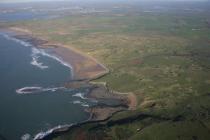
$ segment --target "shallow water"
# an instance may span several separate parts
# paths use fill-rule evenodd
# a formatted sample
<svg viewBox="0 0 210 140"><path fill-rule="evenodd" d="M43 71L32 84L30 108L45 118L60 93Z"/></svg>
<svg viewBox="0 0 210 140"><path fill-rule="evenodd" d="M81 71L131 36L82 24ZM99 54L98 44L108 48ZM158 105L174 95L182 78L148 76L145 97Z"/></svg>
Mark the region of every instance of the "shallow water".
<svg viewBox="0 0 210 140"><path fill-rule="evenodd" d="M71 74L70 67L52 54L48 55L44 55L43 53L38 53L39 49L28 46L22 42L0 35L0 106L1 115L0 120L0 136L10 140L18 140L25 134L30 134L31 138L41 131L45 131L58 125L70 124L80 122L85 120L89 117L88 113L84 112L84 108L89 106L91 102L81 96L86 93L89 89L82 89L76 90L63 88L62 85L67 81L71 80ZM30 92L25 94L21 90ZM47 50L41 50L47 54ZM25 89L21 88L28 87Z"/></svg>

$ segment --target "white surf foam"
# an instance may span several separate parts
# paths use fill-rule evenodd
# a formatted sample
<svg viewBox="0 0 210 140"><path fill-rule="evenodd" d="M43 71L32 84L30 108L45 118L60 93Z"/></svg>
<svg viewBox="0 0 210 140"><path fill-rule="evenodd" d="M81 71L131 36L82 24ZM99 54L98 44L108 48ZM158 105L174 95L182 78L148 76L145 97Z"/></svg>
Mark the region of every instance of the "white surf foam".
<svg viewBox="0 0 210 140"><path fill-rule="evenodd" d="M79 104L84 107L89 107L89 105L87 103L76 100L76 101L71 102L74 104Z"/></svg>
<svg viewBox="0 0 210 140"><path fill-rule="evenodd" d="M54 92L58 90L63 90L67 88L63 87L55 87L53 88L43 88L42 91L49 91Z"/></svg>
<svg viewBox="0 0 210 140"><path fill-rule="evenodd" d="M73 104L81 104L83 102L79 101L75 100L77 101L73 101Z"/></svg>
<svg viewBox="0 0 210 140"><path fill-rule="evenodd" d="M39 55L46 56L53 59L57 61L63 65L71 69L71 73L73 73L73 69L72 69L71 65L64 61L60 58L57 56L47 53L44 49L39 49L31 46L34 46L28 42L24 41L21 40L14 37L10 36L9 35L4 33L0 33L0 35L4 36L6 39L11 40L20 44L27 47L32 47L32 61L30 63L35 66L36 66L41 69L45 69L49 67L48 66L44 66L43 63L39 62L38 61Z"/></svg>
<svg viewBox="0 0 210 140"><path fill-rule="evenodd" d="M41 69L45 69L49 67L48 66L44 66L43 63L39 62L38 61L39 56L36 54L38 54L36 50L35 52L33 48L32 50L32 56L31 54L32 58L32 61L30 63L35 66L36 66ZM13 37L6 34L0 34L2 35L8 40L10 40L20 44L27 47L31 47L33 46L29 43Z"/></svg>
<svg viewBox="0 0 210 140"><path fill-rule="evenodd" d="M31 136L31 135L27 133L28 134L24 134L21 138L21 140L30 140Z"/></svg>
<svg viewBox="0 0 210 140"><path fill-rule="evenodd" d="M55 127L44 132L41 132L36 135L35 136L33 139L34 140L39 140L44 138L52 133L56 131L59 131L59 129L71 127L73 124L69 124L71 125L59 125Z"/></svg>
<svg viewBox="0 0 210 140"><path fill-rule="evenodd" d="M57 61L63 65L71 69L72 71L72 69L71 65L70 65L57 56L47 53L44 49L38 49L34 47L32 49L32 58L35 58L33 59L38 60L39 56L38 58L39 55L46 56L53 59ZM42 63L41 64L42 66Z"/></svg>
<svg viewBox="0 0 210 140"><path fill-rule="evenodd" d="M58 90L63 90L67 88L63 87L59 87L49 88L35 87L24 87L19 89L18 90L17 88L16 93L21 94L33 94L38 93L45 92L49 91L54 92Z"/></svg>
<svg viewBox="0 0 210 140"><path fill-rule="evenodd" d="M80 105L84 106L82 107L89 107L89 105L84 103Z"/></svg>
<svg viewBox="0 0 210 140"><path fill-rule="evenodd" d="M36 66L41 69L46 69L50 67L43 65L43 63L39 62L38 61L38 57L32 57L31 65L32 65Z"/></svg>
<svg viewBox="0 0 210 140"><path fill-rule="evenodd" d="M40 61L38 60L39 58L39 53L40 55L39 49L33 48L32 49L32 55L31 53L32 59L31 64L38 67L38 68L43 69L50 68L47 66L43 65L43 63L37 61Z"/></svg>
<svg viewBox="0 0 210 140"><path fill-rule="evenodd" d="M71 96L76 97L83 99L88 99L86 98L85 98L83 93L77 93Z"/></svg>
<svg viewBox="0 0 210 140"><path fill-rule="evenodd" d="M20 94L24 94L37 93L42 91L42 87L24 87L19 89L18 90L17 88L16 93Z"/></svg>
<svg viewBox="0 0 210 140"><path fill-rule="evenodd" d="M7 40L11 40L22 45L27 47L32 46L30 43L23 41L19 39L13 37L6 34L0 34L3 35Z"/></svg>

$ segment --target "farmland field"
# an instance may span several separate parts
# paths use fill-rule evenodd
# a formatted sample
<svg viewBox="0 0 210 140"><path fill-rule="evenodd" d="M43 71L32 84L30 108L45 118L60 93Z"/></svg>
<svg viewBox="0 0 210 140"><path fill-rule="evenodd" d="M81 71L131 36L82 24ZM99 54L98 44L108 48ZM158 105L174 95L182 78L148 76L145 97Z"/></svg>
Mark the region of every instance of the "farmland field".
<svg viewBox="0 0 210 140"><path fill-rule="evenodd" d="M25 29L33 33L34 36L38 36L53 42L64 44L66 46L72 47L96 59L107 67L111 71L106 76L93 81L96 82L106 82L109 88L116 91L125 93L130 92L135 94L138 102L136 110L118 113L101 124L95 123L83 125L53 139L56 140L78 139L131 140L197 140L205 140L210 139L210 31L209 22L210 18L209 3L205 2L188 2L183 6L182 2L175 2L171 4L159 3L159 8L154 8L158 4L148 3L144 5L134 3L121 5L116 3L108 6L106 4L101 7L109 12L89 13L78 13L54 19L30 20L10 23L9 26ZM130 119L129 123L117 123L117 120L126 119Z"/></svg>

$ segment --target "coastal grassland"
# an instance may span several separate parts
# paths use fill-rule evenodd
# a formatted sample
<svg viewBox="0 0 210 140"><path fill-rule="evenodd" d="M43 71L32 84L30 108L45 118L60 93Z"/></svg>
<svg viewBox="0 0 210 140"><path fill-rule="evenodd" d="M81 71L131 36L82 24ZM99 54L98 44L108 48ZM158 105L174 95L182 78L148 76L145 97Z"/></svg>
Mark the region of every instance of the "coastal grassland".
<svg viewBox="0 0 210 140"><path fill-rule="evenodd" d="M140 139L148 140L181 139L205 140L210 138L209 127L210 121L209 117L210 103L210 30L205 21L209 19L208 14L190 12L181 14L171 13L144 13L124 15L107 14L103 15L94 14L73 16L50 20L42 20L14 23L14 26L30 30L35 36L39 36L53 42L58 42L77 49L95 58L109 69L110 73L99 79L95 80L97 82L106 82L111 89L121 92L132 92L137 96L138 104L136 111L118 113L106 122L110 122L124 118L128 118L140 113L150 115L145 118L136 120L129 123L112 125L100 125L96 124L81 126L82 128L75 129L71 132L55 139L60 140L73 138L79 131L84 132L84 138L89 139L93 138L98 139L127 139L135 140ZM98 129L93 129L92 126L96 125Z"/></svg>

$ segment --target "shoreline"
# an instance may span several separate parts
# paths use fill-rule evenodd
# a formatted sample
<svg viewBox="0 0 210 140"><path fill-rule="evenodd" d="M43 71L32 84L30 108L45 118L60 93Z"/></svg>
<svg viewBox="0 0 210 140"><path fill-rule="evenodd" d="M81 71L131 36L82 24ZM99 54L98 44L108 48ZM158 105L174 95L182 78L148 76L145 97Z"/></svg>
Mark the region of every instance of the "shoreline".
<svg viewBox="0 0 210 140"><path fill-rule="evenodd" d="M43 49L52 48L55 54L62 58L62 60L66 62L72 66L72 70L74 74L73 79L73 80L78 81L80 81L85 80L90 81L97 78L105 75L109 73L109 70L104 65L99 62L94 58L89 56L82 52L70 46L65 45L53 42L49 42L48 40L39 38L40 37L34 36L29 30L13 27L6 29L10 32L15 33L14 37L21 40L28 42L29 42L36 47L39 48Z"/></svg>
<svg viewBox="0 0 210 140"><path fill-rule="evenodd" d="M44 49L51 48L55 54L59 56L62 60L70 65L72 69L73 73L73 80L65 84L65 87L76 88L83 86L89 86L94 88L87 94L87 98L92 99L101 100L99 99L108 100L114 100L119 101L118 105L112 105L102 104L91 107L85 110L85 111L89 113L90 115L89 119L79 123L62 126L58 126L51 129L45 132L41 132L37 134L34 138L34 140L42 140L47 138L45 137L49 137L58 133L64 133L68 131L72 128L88 123L92 123L103 122L111 118L115 114L122 111L131 110L135 110L137 105L137 101L135 95L132 93L121 93L110 90L106 85L106 83L91 82L91 81L99 78L109 73L109 71L103 64L99 63L96 59L91 57L86 54L71 47L64 45L56 43L50 42L47 40L39 38L33 35L30 31L23 29L14 27L16 28L9 28L4 30L8 31L15 34L11 37L30 43L33 46L39 49Z"/></svg>

